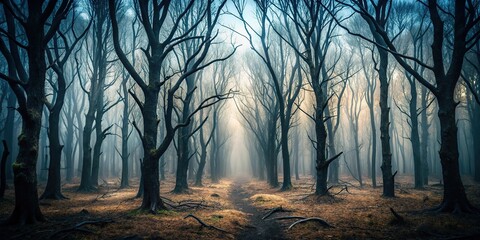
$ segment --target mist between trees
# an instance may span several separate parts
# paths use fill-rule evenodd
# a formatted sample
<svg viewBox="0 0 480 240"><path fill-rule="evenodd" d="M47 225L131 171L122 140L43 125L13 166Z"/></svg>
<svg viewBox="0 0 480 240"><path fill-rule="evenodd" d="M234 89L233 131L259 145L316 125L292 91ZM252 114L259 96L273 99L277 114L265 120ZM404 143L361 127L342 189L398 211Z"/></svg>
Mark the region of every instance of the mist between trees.
<svg viewBox="0 0 480 240"><path fill-rule="evenodd" d="M143 198L140 210L154 213L167 208L160 195L160 180L175 178L174 193L187 193L190 185L202 186L202 179L208 178L215 182L222 178L252 176L284 191L292 190L292 179L312 175L315 179L315 195L329 195L329 185L345 178L362 187L382 187L384 197L395 197L395 176L413 175L414 187L420 189L433 182L444 184L443 202L434 210L441 212L479 212L468 200L461 176L470 176L480 182L480 46L479 1L434 1L346 0L300 1L293 0L229 1L221 0L161 1L99 0L21 1L1 0L0 23L0 136L4 139L0 193L2 197L7 183L15 188L15 209L6 222L20 225L44 220L37 199L64 199L62 183L78 183L78 192L93 192L106 179L119 179L121 188L129 187L133 179L140 182L137 195ZM47 183L43 194L37 195L37 182Z"/></svg>

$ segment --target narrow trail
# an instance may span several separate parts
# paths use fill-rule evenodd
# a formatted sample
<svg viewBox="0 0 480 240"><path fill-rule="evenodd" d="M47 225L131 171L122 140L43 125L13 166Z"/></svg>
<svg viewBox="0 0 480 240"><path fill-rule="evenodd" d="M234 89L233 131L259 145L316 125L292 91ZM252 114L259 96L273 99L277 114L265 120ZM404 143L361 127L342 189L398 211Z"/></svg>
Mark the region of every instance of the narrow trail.
<svg viewBox="0 0 480 240"><path fill-rule="evenodd" d="M237 239L246 239L250 240L261 239L285 239L283 232L278 222L274 221L266 221L261 219L265 213L261 211L252 205L249 199L252 196L241 187L248 183L248 180L244 178L240 178L236 179L232 187L230 198L233 203L238 211L241 211L249 215L249 222L246 228L244 228L241 233L234 238Z"/></svg>

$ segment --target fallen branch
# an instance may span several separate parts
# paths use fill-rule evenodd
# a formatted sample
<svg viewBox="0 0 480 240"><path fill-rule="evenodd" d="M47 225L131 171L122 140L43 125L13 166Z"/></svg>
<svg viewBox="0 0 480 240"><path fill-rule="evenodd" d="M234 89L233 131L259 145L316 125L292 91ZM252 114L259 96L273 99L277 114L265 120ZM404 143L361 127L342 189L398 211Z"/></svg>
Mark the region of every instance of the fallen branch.
<svg viewBox="0 0 480 240"><path fill-rule="evenodd" d="M73 231L80 231L89 233L93 233L93 231L83 228L82 227L82 226L90 224L106 223L110 223L114 221L111 219L103 219L101 220L89 220L79 223L72 227L64 229L62 229L52 234L49 238L51 239L55 239L55 236L61 233Z"/></svg>
<svg viewBox="0 0 480 240"><path fill-rule="evenodd" d="M333 228L335 227L331 225L324 220L320 218L316 217L310 217L312 218L307 218L299 220L290 225L288 229L289 231L292 228L296 225L302 223L308 222L310 221L314 221L319 223L323 226L329 228Z"/></svg>
<svg viewBox="0 0 480 240"><path fill-rule="evenodd" d="M282 216L284 217L279 217L268 219L267 219L268 221L273 220L282 220L297 219L306 219L305 217L299 216Z"/></svg>
<svg viewBox="0 0 480 240"><path fill-rule="evenodd" d="M204 200L200 201L189 200L185 200L178 202L176 202L170 199L165 197L161 197L164 201L165 199L164 204L165 204L172 208L176 209L181 208L191 208L195 209L202 208L215 208L215 206L205 204L204 202L206 202Z"/></svg>
<svg viewBox="0 0 480 240"><path fill-rule="evenodd" d="M210 229L214 229L222 232L225 233L231 234L231 233L225 230L219 228L212 225L207 224L204 222L199 218L192 214L189 214L183 218L186 219L190 217L190 218L194 218L195 220L201 224L201 226L206 227Z"/></svg>
<svg viewBox="0 0 480 240"><path fill-rule="evenodd" d="M278 207L271 209L263 218L262 216L262 220L264 220L273 214L277 212L291 212L291 210L282 209L284 208L281 206L279 207Z"/></svg>

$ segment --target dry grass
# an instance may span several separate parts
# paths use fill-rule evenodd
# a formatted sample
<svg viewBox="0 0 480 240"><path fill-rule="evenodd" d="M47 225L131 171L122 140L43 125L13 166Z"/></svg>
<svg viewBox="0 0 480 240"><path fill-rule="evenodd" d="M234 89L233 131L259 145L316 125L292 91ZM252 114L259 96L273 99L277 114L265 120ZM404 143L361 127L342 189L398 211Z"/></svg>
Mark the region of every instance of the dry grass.
<svg viewBox="0 0 480 240"><path fill-rule="evenodd" d="M242 187L249 197L245 199L264 213L269 209L281 206L294 212L276 213L269 217L289 216L320 217L336 228L326 228L315 222L300 224L291 229L287 230L294 220L267 220L279 222L288 239L409 239L428 238L433 239L448 238L480 233L480 216L420 213L419 211L436 206L441 202L442 186L430 186L423 190L414 190L411 181L411 177L398 177L396 194L397 198L389 199L381 197L381 186L374 189L369 186L359 187L352 178L347 182L333 187L329 190L335 196L317 197L310 195L313 191L313 178L303 177L293 183L294 187L292 191L282 192L275 188L271 188L264 182L252 181ZM65 185L63 193L71 199L63 201L41 201L41 210L49 221L32 226L18 227L0 227L0 239L14 238L19 239L45 239L62 229L66 229L86 220L113 219L112 223L85 225L84 228L93 232L70 231L56 234L55 239L119 239L127 237L167 239L232 239L240 232L251 227L248 218L252 217L235 208L230 195L233 184L232 180L223 180L217 184L213 184L206 180L203 187L191 187L189 194L176 195L170 192L174 185L173 179L161 182L161 196L176 202L199 202L209 207L172 209L154 215L139 213L136 209L141 203L141 199L135 198L137 186L126 189L118 189L118 182L114 181L102 184L98 193L85 194L76 192L77 185ZM6 191L6 199L0 201L0 219L6 219L13 209L13 190ZM466 187L469 198L475 206L480 207L480 187L466 180ZM206 223L227 231L227 233L203 227L192 218L184 219L190 212L201 219ZM406 221L405 225L392 223L394 217L388 208L394 208ZM347 185L348 192L344 189Z"/></svg>
<svg viewBox="0 0 480 240"><path fill-rule="evenodd" d="M178 203L191 202L200 203L208 207L174 209L163 211L156 215L140 213L136 210L141 204L141 198L135 198L138 185L134 185L127 189L118 189L118 183L110 182L101 185L98 193L77 193L75 188L79 185L65 185L62 192L71 199L62 201L44 200L40 201L42 213L48 218L48 222L19 228L15 227L0 227L1 239L9 238L24 239L45 239L50 237L59 230L71 227L86 220L113 219L112 223L84 225L85 229L92 230L94 234L77 231L71 231L57 234L53 238L76 239L115 239L128 237L168 239L223 239L228 238L233 239L233 235L240 231L247 222L247 216L241 212L234 210L229 198L229 193L231 181L223 180L214 185L205 179L204 187L191 187L189 193L179 195L169 192L173 189L174 183L171 179L161 183L161 196L169 199ZM5 200L0 201L0 218L5 219L11 212L13 208L13 190L7 190ZM206 223L233 233L229 234L203 227L193 219L183 219L191 212Z"/></svg>
<svg viewBox="0 0 480 240"><path fill-rule="evenodd" d="M437 206L441 201L443 191L441 186L430 186L422 190L414 190L411 176L402 176L397 179L396 198L385 198L381 196L382 192L381 186L374 189L370 186L361 187L352 180L335 186L330 189L331 196L317 197L310 194L315 190L312 188L313 178L305 177L293 182L294 190L283 192L269 187L265 182L251 182L246 188L252 194L262 192L251 197L253 204L261 208L271 208L281 206L294 212L272 214L270 218L284 216L320 217L336 228L325 228L314 222L296 225L293 229L287 230L290 225L297 220L275 220L280 222L288 238L293 239L410 239L425 238L429 239L452 238L461 236L474 235L479 239L480 229L480 216L423 213L422 211ZM466 181L466 188L469 199L475 206L480 207L480 186L470 181ZM406 224L395 224L395 216L390 212L391 207L406 220ZM255 196L263 197L264 201L255 201ZM346 185L348 192L344 189Z"/></svg>

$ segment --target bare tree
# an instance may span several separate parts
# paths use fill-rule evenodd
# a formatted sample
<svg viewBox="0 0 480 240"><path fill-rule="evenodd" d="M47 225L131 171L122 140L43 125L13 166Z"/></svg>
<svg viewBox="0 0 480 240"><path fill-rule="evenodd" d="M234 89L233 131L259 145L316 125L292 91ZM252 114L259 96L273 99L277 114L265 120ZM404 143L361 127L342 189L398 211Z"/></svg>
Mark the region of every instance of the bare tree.
<svg viewBox="0 0 480 240"><path fill-rule="evenodd" d="M53 92L51 101L46 100L45 103L49 112L48 119L48 134L50 159L48 171L48 178L46 187L40 199L66 199L61 192L61 181L60 168L62 152L64 145L60 144L60 130L59 128L61 112L65 101L66 90L71 83L67 83L66 65L69 58L76 46L85 35L90 27L91 20L85 29L77 34L75 31L75 22L78 18L72 11L69 17L69 22L63 21L58 32L52 41L51 48L47 52L48 63L56 74L56 82L50 78L48 80ZM74 71L74 69L69 70Z"/></svg>
<svg viewBox="0 0 480 240"><path fill-rule="evenodd" d="M230 96L218 95L207 98L201 102L185 121L174 126L172 120L174 108L175 94L187 77L215 62L222 61L231 56L204 62L211 45L215 37L214 30L225 1L221 1L216 9L212 1L208 0L205 4L197 1L189 1L185 4L180 2L172 5L171 1L166 0L153 3L146 1L136 1L137 16L147 37L147 46L144 55L148 64L148 81L140 76L120 46L119 37L119 29L116 10L117 8L115 0L109 0L110 17L112 24L112 31L115 50L120 60L142 92L144 98L143 102L135 92L130 91L142 114L143 122L143 133L135 121L133 124L142 141L144 155L142 165L142 171L144 191L141 209L152 212L165 208L159 193L159 159L165 152L172 141L177 130L190 124L191 119L195 113L218 102ZM185 71L179 66L181 74L176 71L169 71L167 65L172 53L181 43L200 38L201 42L198 49L194 49L194 58L189 59ZM165 94L164 112L165 136L158 146L157 142L157 132L158 123L157 112L160 90L169 87ZM199 17L192 26L183 33L178 25L188 13L195 10L200 5L205 7L200 9ZM192 31L199 27L203 23L204 30L201 36L191 36ZM178 12L170 8L181 8Z"/></svg>
<svg viewBox="0 0 480 240"><path fill-rule="evenodd" d="M264 65L259 64L260 60L251 60L246 63L248 70L250 95L245 94L244 98L238 98L235 102L240 114L244 121L244 126L249 130L257 148L251 150L255 150L259 155L259 162L263 162L265 166L268 184L273 187L277 187L279 183L278 180L277 164L278 156L281 146L278 140L279 106L278 101L276 101L275 93L270 79Z"/></svg>
<svg viewBox="0 0 480 240"><path fill-rule="evenodd" d="M242 21L247 35L239 33L240 35L248 40L251 48L262 61L265 65L271 78L276 100L279 106L279 115L280 125L282 158L283 162L283 177L282 190L287 190L292 189L290 167L290 156L288 142L289 129L291 128L292 117L296 111L295 103L302 87L302 79L296 79L296 73L300 67L300 62L296 53L294 53L295 59L291 64L286 60L286 50L284 50L284 43L276 36L272 36L273 26L269 19L272 15L273 7L272 2L268 1L255 1L255 7L256 15L255 24L258 24L260 29L256 29L245 19L245 1L234 1L234 5L238 15L233 15ZM272 43L276 37L280 45L275 48L272 47ZM285 31L290 37L290 41L295 41L289 31ZM292 65L289 76L286 70L289 65ZM259 40L260 46L254 43ZM275 53L278 58L273 58ZM271 51L278 51L277 53Z"/></svg>
<svg viewBox="0 0 480 240"><path fill-rule="evenodd" d="M22 225L39 221L44 221L38 202L36 171L36 163L38 155L39 137L42 120L42 113L45 96L45 87L47 66L46 59L46 51L48 44L57 31L62 21L70 10L73 2L68 0L60 1L52 0L47 2L41 1L28 1L25 6L12 6L17 2L7 1L1 2L7 21L7 28L0 31L8 36L10 49L4 47L0 48L3 56L9 64L15 66L16 75L10 76L0 73L0 78L6 80L16 95L19 105L17 109L23 119L22 130L18 142L20 150L15 163L13 164L15 193L15 207L12 215L8 218L7 223ZM19 47L27 52L28 60L28 71L19 59ZM18 25L24 34L25 39L16 38ZM2 40L1 45L6 46Z"/></svg>
<svg viewBox="0 0 480 240"><path fill-rule="evenodd" d="M334 95L328 95L328 83L332 81L336 76L334 73L336 64L339 60L339 56L330 55L331 45L333 41L336 25L333 19L324 8L328 8L330 12L338 12L341 8L333 1L327 1L325 6L321 1L280 1L277 7L284 13L284 27L287 33L294 36L299 39L294 41L294 37L282 37L278 29L273 28L279 35L295 52L297 57L306 65L305 70L308 81L314 95L314 113L310 114L304 111L315 124L315 140L311 139L314 145L316 160L316 189L315 194L320 195L328 194L327 184L328 168L331 162L337 159L343 152L340 153L327 159L326 149L327 143L327 131L325 125L325 121L331 120L331 116L325 116L325 110L328 106L329 101ZM332 56L332 60L327 63L326 58Z"/></svg>
<svg viewBox="0 0 480 240"><path fill-rule="evenodd" d="M350 102L346 110L346 114L349 120L351 131L352 129L355 157L356 162L355 164L357 171L356 176L360 186L363 186L362 175L362 168L360 156L360 151L363 144L359 142L359 125L360 125L359 121L362 108L362 100L364 97L365 91L359 87L358 78L357 79L356 86L353 81L350 81L349 86Z"/></svg>
<svg viewBox="0 0 480 240"><path fill-rule="evenodd" d="M478 42L479 34L478 29L474 28L480 20L478 13L478 1L472 1L460 0L453 3L453 12L448 12L437 0L430 0L422 4L428 9L430 19L433 29L433 35L431 52L433 61L433 66L417 58L399 53L392 39L368 10L369 4L365 1L355 1L355 6L346 3L342 3L350 6L355 12L361 14L372 30L383 43L376 46L387 52L391 53L400 65L419 82L427 88L435 95L438 105L438 115L440 122L441 147L439 152L442 168L444 187L443 202L433 210L441 212L479 212L468 201L460 175L458 158L459 158L456 118L456 108L458 103L455 99L455 89L459 81L466 52ZM445 30L445 15L452 19L453 32L451 40L452 44L448 55L444 52L448 50L445 46L448 42L444 40L447 36ZM419 64L433 73L435 80L431 83L412 67L412 62ZM382 16L385 16L386 11L376 12ZM383 5L391 3L387 0L383 0ZM369 41L373 41L360 35L357 35Z"/></svg>

